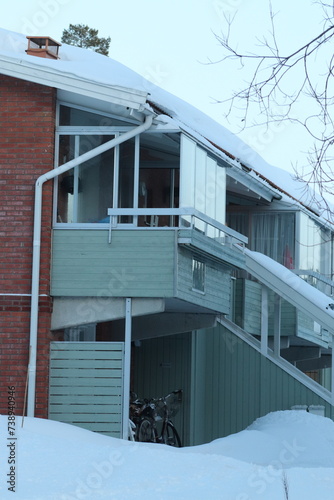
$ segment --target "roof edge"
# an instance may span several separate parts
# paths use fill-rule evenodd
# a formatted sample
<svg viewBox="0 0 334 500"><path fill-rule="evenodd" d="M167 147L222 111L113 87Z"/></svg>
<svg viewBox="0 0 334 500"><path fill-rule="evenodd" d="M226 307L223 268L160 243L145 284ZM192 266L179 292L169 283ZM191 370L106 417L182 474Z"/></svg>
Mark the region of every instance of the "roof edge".
<svg viewBox="0 0 334 500"><path fill-rule="evenodd" d="M1 66L0 73L8 76L54 88L66 90L127 107L138 110L143 110L146 104L148 93L143 91L130 88L97 83L96 81L85 79L75 75L64 74L48 66L31 63L21 59L20 60L6 56L0 54L0 62Z"/></svg>

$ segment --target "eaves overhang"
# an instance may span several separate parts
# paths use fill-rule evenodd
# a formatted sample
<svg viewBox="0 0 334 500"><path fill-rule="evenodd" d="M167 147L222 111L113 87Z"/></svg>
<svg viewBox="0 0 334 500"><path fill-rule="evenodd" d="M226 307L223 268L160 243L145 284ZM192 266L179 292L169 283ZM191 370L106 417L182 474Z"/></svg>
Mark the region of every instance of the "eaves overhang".
<svg viewBox="0 0 334 500"><path fill-rule="evenodd" d="M227 170L227 175L236 182L244 186L249 191L253 193L257 196L271 203L275 199L279 201L282 197L277 191L273 189L268 185L265 184L254 177L252 177L252 173L243 171L242 168L233 167Z"/></svg>
<svg viewBox="0 0 334 500"><path fill-rule="evenodd" d="M147 92L125 87L111 85L98 82L72 74L59 71L59 68L53 68L49 65L34 64L34 61L30 62L23 59L17 59L2 55L0 55L0 73L7 76L67 91L90 97L114 104L141 111L143 110L146 104L147 96Z"/></svg>

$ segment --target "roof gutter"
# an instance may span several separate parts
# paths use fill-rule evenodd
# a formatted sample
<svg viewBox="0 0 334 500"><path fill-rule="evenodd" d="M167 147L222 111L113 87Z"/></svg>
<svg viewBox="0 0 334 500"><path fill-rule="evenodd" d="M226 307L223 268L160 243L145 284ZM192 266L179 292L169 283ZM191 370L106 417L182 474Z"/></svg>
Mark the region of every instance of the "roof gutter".
<svg viewBox="0 0 334 500"><path fill-rule="evenodd" d="M39 290L40 268L41 235L42 215L42 192L43 184L47 181L53 179L84 162L89 160L106 151L138 135L147 130L151 127L153 120L153 115L148 115L145 119L144 123L125 133L64 164L45 173L36 180L35 191L34 221L33 232L32 278L31 289L31 306L29 351L28 382L27 416L33 417L35 412L36 372L37 350L38 318L38 308Z"/></svg>
<svg viewBox="0 0 334 500"><path fill-rule="evenodd" d="M128 88L117 85L113 85L109 83L97 82L82 75L69 74L66 62L58 60L55 66L49 63L48 60L30 56L27 56L28 60L25 58L18 59L0 54L0 58L1 74L28 81L87 96L96 99L141 111L146 107L147 91Z"/></svg>

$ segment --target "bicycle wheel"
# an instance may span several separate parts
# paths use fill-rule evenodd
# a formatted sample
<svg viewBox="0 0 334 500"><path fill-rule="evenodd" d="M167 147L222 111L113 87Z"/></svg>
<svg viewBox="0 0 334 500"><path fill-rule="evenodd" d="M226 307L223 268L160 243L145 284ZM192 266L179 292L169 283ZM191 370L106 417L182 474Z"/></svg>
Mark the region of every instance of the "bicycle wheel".
<svg viewBox="0 0 334 500"><path fill-rule="evenodd" d="M162 438L164 443L170 446L179 447L181 447L181 441L177 431L176 430L174 426L171 422L167 422Z"/></svg>
<svg viewBox="0 0 334 500"><path fill-rule="evenodd" d="M137 426L136 435L136 441L143 442L156 442L156 432L153 421L146 417L141 420Z"/></svg>

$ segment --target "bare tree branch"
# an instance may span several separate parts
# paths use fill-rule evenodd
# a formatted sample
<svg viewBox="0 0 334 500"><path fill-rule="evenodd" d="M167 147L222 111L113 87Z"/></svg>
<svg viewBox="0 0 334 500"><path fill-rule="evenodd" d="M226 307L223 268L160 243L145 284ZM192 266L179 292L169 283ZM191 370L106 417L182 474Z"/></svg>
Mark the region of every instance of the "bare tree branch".
<svg viewBox="0 0 334 500"><path fill-rule="evenodd" d="M223 57L218 62L232 61L238 62L244 72L250 72L250 78L240 90L235 91L230 98L215 101L227 105L226 118L231 117L237 109L242 111L241 130L254 125L254 105L261 112L256 115L262 117L255 124L268 124L285 120L299 124L308 132L313 143L308 153L308 167L303 169L303 173L296 172L296 176L311 184L317 185L320 193L324 197L329 193L334 195L334 120L333 116L334 106L334 57L331 45L334 39L334 3L317 0L316 3L322 11L323 23L321 32L300 46L287 53L282 53L277 33L278 15L274 13L270 0L269 5L270 33L259 40L259 49L256 53L242 50L230 42L234 19L226 19L227 28L223 34L215 36L223 51ZM307 102L304 110L300 112L300 102Z"/></svg>

